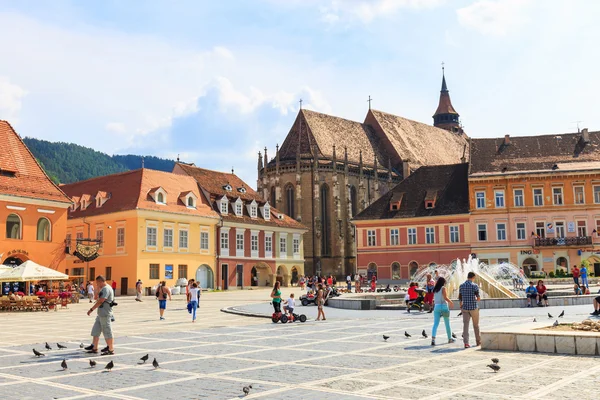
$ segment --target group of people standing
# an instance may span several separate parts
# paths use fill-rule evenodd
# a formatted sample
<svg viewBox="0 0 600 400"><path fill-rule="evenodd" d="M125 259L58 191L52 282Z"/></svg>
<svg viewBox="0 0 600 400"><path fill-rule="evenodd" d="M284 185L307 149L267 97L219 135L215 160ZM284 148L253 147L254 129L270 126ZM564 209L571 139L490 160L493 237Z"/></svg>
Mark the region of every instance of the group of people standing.
<svg viewBox="0 0 600 400"><path fill-rule="evenodd" d="M333 286L337 284L337 280L335 276L331 275L327 276L313 275L315 276L301 276L298 281L301 290L314 291L315 293L319 284L326 285Z"/></svg>

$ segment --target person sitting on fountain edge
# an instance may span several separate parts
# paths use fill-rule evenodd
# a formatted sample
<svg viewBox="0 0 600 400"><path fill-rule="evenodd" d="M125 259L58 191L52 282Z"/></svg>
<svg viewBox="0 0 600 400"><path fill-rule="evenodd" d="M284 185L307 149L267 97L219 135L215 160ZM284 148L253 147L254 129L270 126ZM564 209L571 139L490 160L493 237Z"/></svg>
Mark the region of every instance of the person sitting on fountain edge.
<svg viewBox="0 0 600 400"><path fill-rule="evenodd" d="M528 286L525 291L527 298L528 303L527 307L531 307L531 303L532 299L537 299L537 295L538 293L533 281L530 281Z"/></svg>
<svg viewBox="0 0 600 400"><path fill-rule="evenodd" d="M600 316L600 295L599 296L595 297L593 301L594 311L594 312L590 314L593 316ZM600 293L600 291L599 290L599 295Z"/></svg>
<svg viewBox="0 0 600 400"><path fill-rule="evenodd" d="M544 302L546 307L548 307L548 298L546 293L547 289L543 282L543 280L538 280L537 287L536 285L537 292L537 296L538 306L542 306L542 299Z"/></svg>

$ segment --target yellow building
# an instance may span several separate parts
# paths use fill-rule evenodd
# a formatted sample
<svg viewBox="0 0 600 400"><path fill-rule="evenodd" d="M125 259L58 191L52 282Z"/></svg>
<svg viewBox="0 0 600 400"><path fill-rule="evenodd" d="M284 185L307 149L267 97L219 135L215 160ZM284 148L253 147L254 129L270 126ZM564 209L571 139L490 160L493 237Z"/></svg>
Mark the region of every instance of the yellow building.
<svg viewBox="0 0 600 400"><path fill-rule="evenodd" d="M104 275L108 281L116 281L117 287L116 294L134 295L137 280L141 279L145 288L157 285L160 281L165 280L168 286L174 286L179 278L194 278L200 280L203 287L214 287L214 282L206 282L213 275L207 272L215 269L215 230L220 218L200 194L195 180L190 177L146 169L132 171L101 177L61 186L62 190L72 199L73 204L69 212L67 227L67 241L69 252L65 273L78 277L82 280L91 280L97 275ZM98 239L100 243L99 257L86 263L73 255L77 243L86 239Z"/></svg>

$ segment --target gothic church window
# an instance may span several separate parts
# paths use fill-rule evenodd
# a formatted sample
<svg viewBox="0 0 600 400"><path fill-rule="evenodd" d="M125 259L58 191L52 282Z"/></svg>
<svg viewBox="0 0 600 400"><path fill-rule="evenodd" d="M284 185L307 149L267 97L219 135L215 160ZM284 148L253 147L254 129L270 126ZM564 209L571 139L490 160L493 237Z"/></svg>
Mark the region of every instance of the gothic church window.
<svg viewBox="0 0 600 400"><path fill-rule="evenodd" d="M322 224L321 245L321 252L323 256L331 255L330 220L329 188L325 183L321 187L320 197L321 201L321 220Z"/></svg>
<svg viewBox="0 0 600 400"><path fill-rule="evenodd" d="M276 207L276 188L274 187L271 188L270 199L269 203L275 207Z"/></svg>
<svg viewBox="0 0 600 400"><path fill-rule="evenodd" d="M294 218L294 205L295 197L294 188L291 184L287 184L285 192L286 192L286 214L292 218Z"/></svg>
<svg viewBox="0 0 600 400"><path fill-rule="evenodd" d="M352 217L356 216L358 212L358 208L357 193L355 186L350 186L349 196L350 200L351 212L351 217Z"/></svg>

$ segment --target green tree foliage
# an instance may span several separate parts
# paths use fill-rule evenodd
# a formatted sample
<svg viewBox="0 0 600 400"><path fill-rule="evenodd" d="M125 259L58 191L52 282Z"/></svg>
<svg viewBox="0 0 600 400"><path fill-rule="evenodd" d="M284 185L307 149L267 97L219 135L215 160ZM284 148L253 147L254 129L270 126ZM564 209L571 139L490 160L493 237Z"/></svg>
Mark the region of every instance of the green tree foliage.
<svg viewBox="0 0 600 400"><path fill-rule="evenodd" d="M76 144L60 142L52 142L31 138L23 138L26 144L52 180L57 183L70 183L129 170L141 168L143 157L135 155L115 155L111 156ZM143 158L145 168L167 171L171 171L174 165L174 161L151 156Z"/></svg>

